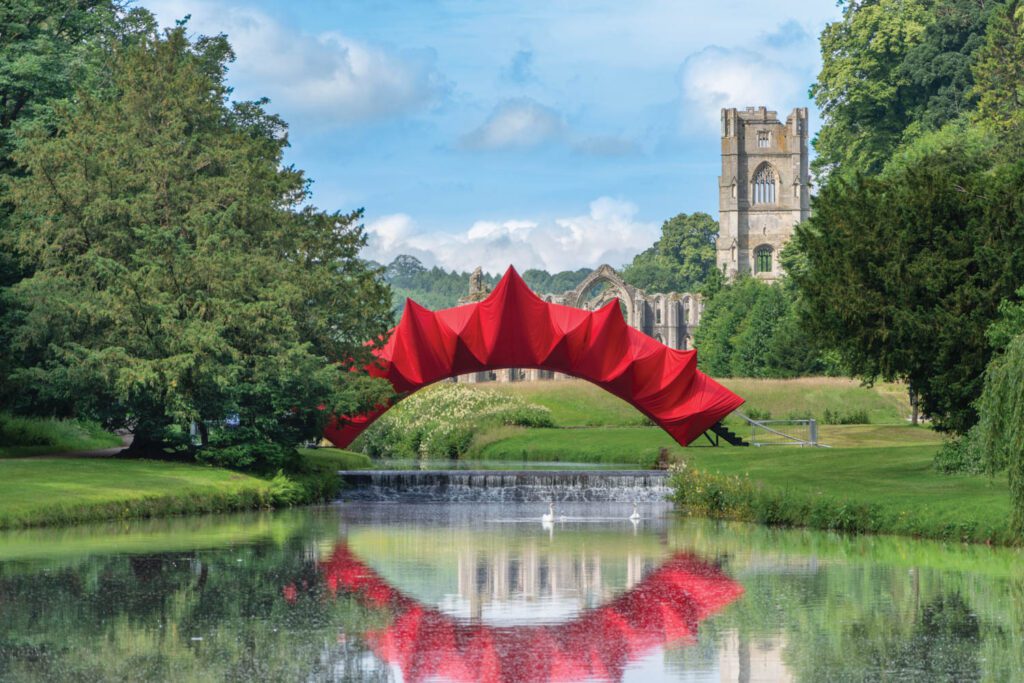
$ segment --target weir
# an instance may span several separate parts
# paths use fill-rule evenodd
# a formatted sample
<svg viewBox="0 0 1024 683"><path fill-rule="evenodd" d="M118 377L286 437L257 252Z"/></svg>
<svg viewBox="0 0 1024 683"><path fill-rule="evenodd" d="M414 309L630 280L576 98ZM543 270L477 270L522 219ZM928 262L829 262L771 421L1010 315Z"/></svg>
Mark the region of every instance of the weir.
<svg viewBox="0 0 1024 683"><path fill-rule="evenodd" d="M428 471L416 470L345 470L338 473L345 485L342 495L345 499L380 500L475 501L570 501L649 502L665 500L669 492L666 471L640 471L580 470L541 471L445 470Z"/></svg>

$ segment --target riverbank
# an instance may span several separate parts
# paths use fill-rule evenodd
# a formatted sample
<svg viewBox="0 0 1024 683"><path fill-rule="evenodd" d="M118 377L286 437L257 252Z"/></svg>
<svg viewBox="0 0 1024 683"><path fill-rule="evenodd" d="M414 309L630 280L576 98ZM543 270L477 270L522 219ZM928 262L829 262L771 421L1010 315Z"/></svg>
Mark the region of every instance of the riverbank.
<svg viewBox="0 0 1024 683"><path fill-rule="evenodd" d="M193 464L110 458L25 458L0 460L0 529L122 519L263 509L318 502L333 497L340 485L336 472L340 469L356 469L371 466L365 455L330 449L302 450L301 471L268 478L262 478L235 471Z"/></svg>
<svg viewBox="0 0 1024 683"><path fill-rule="evenodd" d="M783 526L805 527L859 533L892 534L949 541L1017 545L1022 541L1011 534L1009 526L1010 500L1006 476L948 475L937 472L932 466L936 446L919 445L878 448L826 449L792 448L708 449L688 451L685 465L678 465L671 479L675 502L689 514Z"/></svg>

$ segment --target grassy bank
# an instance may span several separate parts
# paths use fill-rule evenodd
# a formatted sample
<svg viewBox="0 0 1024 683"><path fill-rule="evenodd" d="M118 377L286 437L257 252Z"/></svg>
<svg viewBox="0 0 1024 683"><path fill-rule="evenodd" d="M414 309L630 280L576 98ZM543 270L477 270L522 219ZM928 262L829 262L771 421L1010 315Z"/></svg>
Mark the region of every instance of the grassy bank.
<svg viewBox="0 0 1024 683"><path fill-rule="evenodd" d="M285 477L261 478L238 472L206 466L158 461L98 458L10 459L0 462L0 529L116 519L248 510L315 502L333 496L339 485L337 470L369 467L371 463L365 455L330 449L302 451L303 464L300 470Z"/></svg>
<svg viewBox="0 0 1024 683"><path fill-rule="evenodd" d="M939 474L931 467L936 447L920 445L883 448L829 449L770 448L721 451L687 451L687 466L673 475L676 502L692 512L713 517L788 526L803 526L852 532L888 533L957 541L1017 544L1008 529L1010 502L1005 477Z"/></svg>
<svg viewBox="0 0 1024 683"><path fill-rule="evenodd" d="M0 413L0 458L22 457L41 454L106 449L120 446L122 442L120 438L107 432L97 423L84 420L68 420L48 418L35 418L11 416L5 413Z"/></svg>

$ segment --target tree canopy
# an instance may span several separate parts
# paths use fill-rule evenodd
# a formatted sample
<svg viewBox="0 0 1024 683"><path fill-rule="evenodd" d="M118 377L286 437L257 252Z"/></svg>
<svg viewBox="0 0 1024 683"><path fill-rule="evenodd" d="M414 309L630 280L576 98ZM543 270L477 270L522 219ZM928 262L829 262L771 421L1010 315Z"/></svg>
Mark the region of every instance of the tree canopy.
<svg viewBox="0 0 1024 683"><path fill-rule="evenodd" d="M637 255L622 271L622 278L630 284L650 292L712 292L721 284L721 275L715 265L715 246L719 230L717 221L706 213L699 212L691 214L680 213L664 222L661 236L653 246Z"/></svg>

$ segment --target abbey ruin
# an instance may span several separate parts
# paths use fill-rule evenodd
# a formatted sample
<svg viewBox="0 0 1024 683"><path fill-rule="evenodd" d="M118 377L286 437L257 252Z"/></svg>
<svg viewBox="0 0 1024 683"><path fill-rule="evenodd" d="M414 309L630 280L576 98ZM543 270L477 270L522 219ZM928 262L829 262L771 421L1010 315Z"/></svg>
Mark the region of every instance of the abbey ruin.
<svg viewBox="0 0 1024 683"><path fill-rule="evenodd" d="M773 283L782 273L777 256L791 235L794 225L809 216L810 190L808 155L808 109L794 108L783 124L774 112L762 106L743 109L728 108L721 111L721 154L722 172L719 178L719 234L716 245L716 264L729 281L741 274L748 274ZM700 322L703 306L701 295L693 293L648 293L625 282L614 268L606 264L596 269L572 291L541 296L546 301L594 311L617 298L628 324L674 349L692 349L694 333ZM459 381L515 381L556 378L557 373L536 369L508 369L495 372L482 372L460 377ZM460 303L479 301L487 295L479 267L470 278L470 293Z"/></svg>

